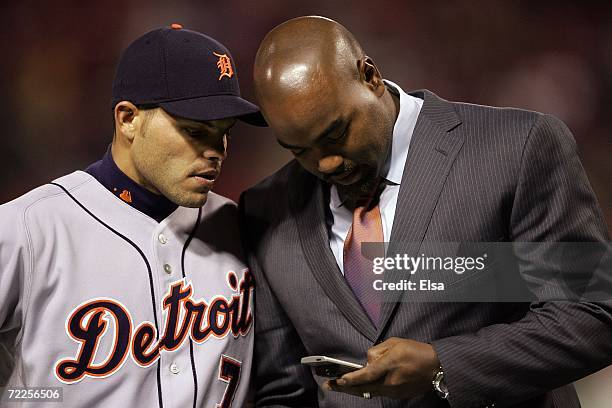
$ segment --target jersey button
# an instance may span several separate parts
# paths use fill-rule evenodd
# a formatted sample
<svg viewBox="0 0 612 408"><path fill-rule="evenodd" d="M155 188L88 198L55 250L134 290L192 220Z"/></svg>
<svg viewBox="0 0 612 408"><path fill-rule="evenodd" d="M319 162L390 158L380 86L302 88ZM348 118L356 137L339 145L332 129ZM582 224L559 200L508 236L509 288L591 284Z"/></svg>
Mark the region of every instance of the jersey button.
<svg viewBox="0 0 612 408"><path fill-rule="evenodd" d="M165 265L163 266L164 270L167 274L171 274L172 273L172 269L171 265L167 264L163 264Z"/></svg>
<svg viewBox="0 0 612 408"><path fill-rule="evenodd" d="M181 371L180 370L176 363L172 363L170 366L170 370L172 372L170 373L177 374Z"/></svg>
<svg viewBox="0 0 612 408"><path fill-rule="evenodd" d="M168 241L164 234L159 234L158 239L158 241L162 244L166 244Z"/></svg>

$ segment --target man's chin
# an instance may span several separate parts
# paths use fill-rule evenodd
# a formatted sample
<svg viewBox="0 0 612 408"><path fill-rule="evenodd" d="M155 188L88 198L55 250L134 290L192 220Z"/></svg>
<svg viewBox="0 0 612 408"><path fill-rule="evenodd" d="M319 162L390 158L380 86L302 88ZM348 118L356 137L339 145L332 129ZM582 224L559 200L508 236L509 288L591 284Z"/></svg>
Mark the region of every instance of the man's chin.
<svg viewBox="0 0 612 408"><path fill-rule="evenodd" d="M191 192L180 197L168 198L173 202L179 206L183 207L192 208L199 208L203 206L206 202L208 197L208 191L206 192L196 192L198 193Z"/></svg>
<svg viewBox="0 0 612 408"><path fill-rule="evenodd" d="M366 172L355 171L359 173L355 180L347 179L342 181L347 183L335 183L341 193L341 195L348 199L352 199L356 200L362 198L371 194L372 190L376 188L377 182L377 178L374 173Z"/></svg>

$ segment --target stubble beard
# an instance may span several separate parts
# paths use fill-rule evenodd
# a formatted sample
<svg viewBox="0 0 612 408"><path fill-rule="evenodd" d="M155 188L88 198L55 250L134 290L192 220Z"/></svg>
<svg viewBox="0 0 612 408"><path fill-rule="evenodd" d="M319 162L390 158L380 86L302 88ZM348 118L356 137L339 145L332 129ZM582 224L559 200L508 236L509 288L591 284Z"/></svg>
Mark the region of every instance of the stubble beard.
<svg viewBox="0 0 612 408"><path fill-rule="evenodd" d="M175 204L182 207L193 208L198 208L203 206L206 202L208 197L208 193L203 193L184 189L179 186L179 182L174 183L159 183L158 188L162 195ZM163 177L160 173L159 178Z"/></svg>
<svg viewBox="0 0 612 408"><path fill-rule="evenodd" d="M372 193L376 187L378 182L378 178L377 171L370 167L368 167L363 169L364 173L363 176L357 182L350 185L337 185L338 192L340 199L344 202L346 207L352 210L359 205L359 203L367 199Z"/></svg>
<svg viewBox="0 0 612 408"><path fill-rule="evenodd" d="M161 194L170 201L179 206L191 208L198 208L204 205L207 200L208 193L202 193L188 189L183 183L188 182L183 178L176 178L171 176L172 169L165 168L159 165L163 160L159 153L155 152L147 152L150 154L144 154L134 162L143 180L140 184L149 190L157 194ZM157 190L156 193L153 189Z"/></svg>

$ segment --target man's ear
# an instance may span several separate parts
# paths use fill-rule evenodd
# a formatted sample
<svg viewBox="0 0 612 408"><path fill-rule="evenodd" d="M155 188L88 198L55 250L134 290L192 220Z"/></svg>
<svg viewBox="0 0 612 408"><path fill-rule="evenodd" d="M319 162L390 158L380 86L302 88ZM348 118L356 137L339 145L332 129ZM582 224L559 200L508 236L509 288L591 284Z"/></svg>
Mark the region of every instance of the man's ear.
<svg viewBox="0 0 612 408"><path fill-rule="evenodd" d="M379 70L373 60L369 56L365 56L357 61L360 78L375 92L377 96L382 96L384 93L386 88Z"/></svg>
<svg viewBox="0 0 612 408"><path fill-rule="evenodd" d="M114 111L115 126L116 134L122 136L131 143L138 131L141 124L142 124L144 117L144 112L140 110L132 103L128 101L121 101L115 106Z"/></svg>

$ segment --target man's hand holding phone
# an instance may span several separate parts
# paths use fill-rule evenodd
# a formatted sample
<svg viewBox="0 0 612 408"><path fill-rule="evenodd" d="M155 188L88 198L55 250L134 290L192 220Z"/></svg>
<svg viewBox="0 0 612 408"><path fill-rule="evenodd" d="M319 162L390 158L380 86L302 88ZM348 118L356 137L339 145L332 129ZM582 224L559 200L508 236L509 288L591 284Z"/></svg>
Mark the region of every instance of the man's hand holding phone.
<svg viewBox="0 0 612 408"><path fill-rule="evenodd" d="M323 385L323 389L346 393L367 398L375 396L384 396L399 399L409 399L432 390L432 380L441 365L433 348L430 344L418 342L410 339L391 338L371 348L367 352L368 361L366 366L340 375L339 378L326 381Z"/></svg>

